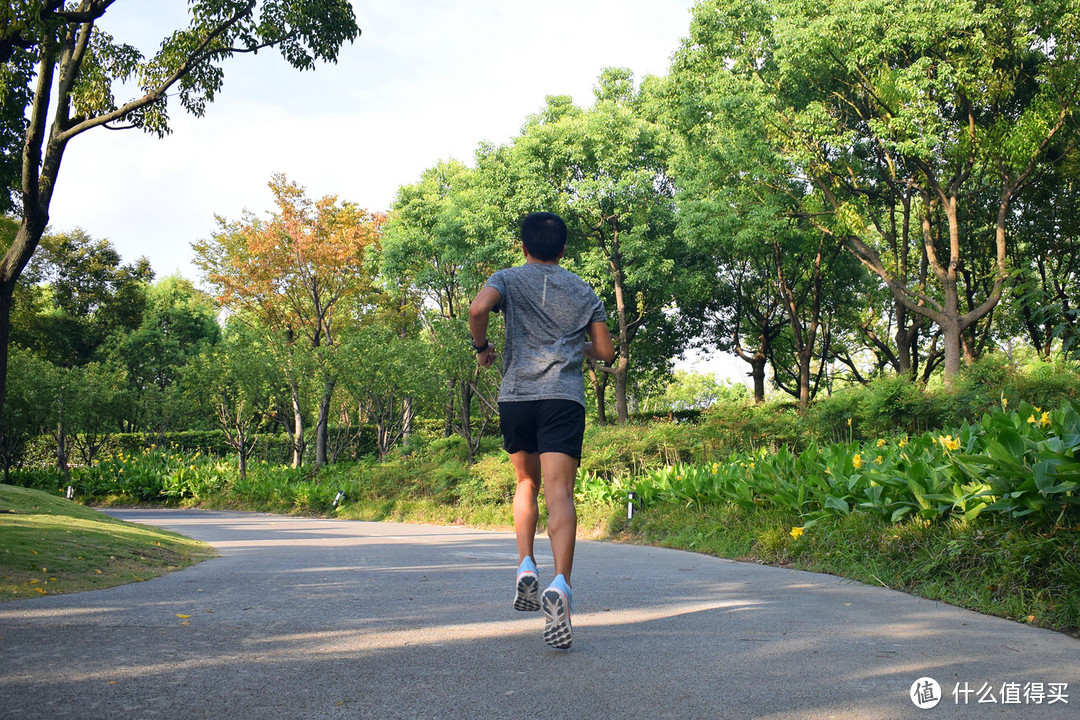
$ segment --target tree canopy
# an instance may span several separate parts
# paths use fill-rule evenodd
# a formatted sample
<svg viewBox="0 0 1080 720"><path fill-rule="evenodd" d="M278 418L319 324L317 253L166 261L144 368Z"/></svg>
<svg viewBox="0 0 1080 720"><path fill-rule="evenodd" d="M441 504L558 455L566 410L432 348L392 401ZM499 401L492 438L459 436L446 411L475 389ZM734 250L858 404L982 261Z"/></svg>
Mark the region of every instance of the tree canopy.
<svg viewBox="0 0 1080 720"><path fill-rule="evenodd" d="M0 96L4 101L0 119L0 142L4 151L0 177L17 197L13 207L20 220L19 229L0 263L0 408L4 397L11 297L17 279L35 251L48 223L50 206L67 145L79 135L96 128L136 128L161 136L169 132L169 99L196 116L202 116L223 86L223 62L236 55L275 47L289 64L300 70L312 69L318 61L335 61L342 44L359 36L350 2L340 0L192 0L189 4L189 25L168 35L153 56L147 58L136 48L101 31L95 24L108 13L115 0L81 0L77 2L16 0L0 14ZM118 100L117 93L133 91L130 97Z"/></svg>

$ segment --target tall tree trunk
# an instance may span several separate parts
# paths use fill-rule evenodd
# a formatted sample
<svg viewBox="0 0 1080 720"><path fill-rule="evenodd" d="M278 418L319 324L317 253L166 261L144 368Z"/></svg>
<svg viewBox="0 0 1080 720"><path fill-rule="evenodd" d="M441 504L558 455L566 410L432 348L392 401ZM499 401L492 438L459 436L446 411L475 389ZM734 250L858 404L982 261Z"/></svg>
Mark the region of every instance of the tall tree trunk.
<svg viewBox="0 0 1080 720"><path fill-rule="evenodd" d="M404 446L409 446L414 430L414 417L413 400L410 396L403 399L403 421L402 442Z"/></svg>
<svg viewBox="0 0 1080 720"><path fill-rule="evenodd" d="M597 405L598 422L603 425L608 423L606 403L606 388L609 377L609 373L604 370L602 365L594 361L589 361L589 372L591 381L596 399Z"/></svg>
<svg viewBox="0 0 1080 720"><path fill-rule="evenodd" d="M914 377L917 372L917 347L920 331L926 319L921 316L914 322L909 324L909 312L905 306L894 298L894 304L897 321L897 326L894 339L896 345L897 373L903 377Z"/></svg>
<svg viewBox="0 0 1080 720"><path fill-rule="evenodd" d="M28 216L22 219L15 239L0 263L0 411L2 413L6 396L6 390L11 322L10 314L13 306L13 294L18 279L38 244L48 222L48 212L34 205L27 204L24 211L28 212Z"/></svg>
<svg viewBox="0 0 1080 720"><path fill-rule="evenodd" d="M754 389L754 400L755 404L762 404L765 400L765 369L767 362L767 357L764 353L759 351L750 359L751 371L750 375L753 381Z"/></svg>
<svg viewBox="0 0 1080 720"><path fill-rule="evenodd" d="M757 338L757 348L752 351L742 345L738 319L734 324L732 330L733 350L737 357L748 363L752 367L749 376L753 379L755 404L763 404L765 399L765 370L771 350L771 344L781 331L781 327L771 323L766 316L754 313L761 328Z"/></svg>
<svg viewBox="0 0 1080 720"><path fill-rule="evenodd" d="M629 362L629 329L627 319L625 298L621 272L616 264L612 261L612 267L615 272L615 279L614 284L618 324L618 354L614 368L616 399L617 424L624 425L628 422L627 381Z"/></svg>
<svg viewBox="0 0 1080 720"><path fill-rule="evenodd" d="M327 464L328 423L333 392L336 384L333 379L328 379L324 384L324 391L320 403L316 431L316 467L322 467Z"/></svg>
<svg viewBox="0 0 1080 720"><path fill-rule="evenodd" d="M10 314L13 300L12 295L14 283L1 282L0 287L0 412L2 414L6 397L6 386L9 356L8 352L10 333Z"/></svg>
<svg viewBox="0 0 1080 720"><path fill-rule="evenodd" d="M64 475L65 479L69 479L70 473L68 462L67 435L62 412L61 416L57 424L57 445L56 449L57 457L57 469Z"/></svg>
<svg viewBox="0 0 1080 720"><path fill-rule="evenodd" d="M778 241L773 241L778 278L778 286L784 303L792 333L796 357L798 361L798 396L800 413L806 413L810 399L810 362L813 357L817 333L821 318L822 275L824 233L819 240L813 263L812 286L810 292L811 305L809 322L804 321L800 315L798 304L784 272L781 247Z"/></svg>
<svg viewBox="0 0 1080 720"><path fill-rule="evenodd" d="M293 451L292 468L298 468L302 466L304 450L305 450L304 437L304 424L298 389L294 386L292 389L292 403L294 422L292 443Z"/></svg>

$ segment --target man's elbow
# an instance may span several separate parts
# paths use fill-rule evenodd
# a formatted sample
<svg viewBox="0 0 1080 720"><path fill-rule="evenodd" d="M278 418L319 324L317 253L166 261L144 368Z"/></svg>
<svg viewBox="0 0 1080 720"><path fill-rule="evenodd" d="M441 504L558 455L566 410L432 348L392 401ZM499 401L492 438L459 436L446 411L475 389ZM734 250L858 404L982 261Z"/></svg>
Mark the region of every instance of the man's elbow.
<svg viewBox="0 0 1080 720"><path fill-rule="evenodd" d="M470 304L468 310L468 315L470 320L476 320L488 317L491 310L487 303L483 302L481 298L477 297Z"/></svg>

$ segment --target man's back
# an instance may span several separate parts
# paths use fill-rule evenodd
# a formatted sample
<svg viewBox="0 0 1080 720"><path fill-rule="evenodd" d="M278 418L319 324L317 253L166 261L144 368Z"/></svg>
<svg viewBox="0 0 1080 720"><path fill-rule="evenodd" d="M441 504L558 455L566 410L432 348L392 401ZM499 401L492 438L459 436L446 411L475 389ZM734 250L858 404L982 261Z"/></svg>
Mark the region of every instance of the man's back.
<svg viewBox="0 0 1080 720"><path fill-rule="evenodd" d="M607 320L603 304L589 286L575 274L556 264L530 263L496 272L486 284L499 292L501 299L496 309L505 313L506 336L503 358L504 375L499 400L568 399L584 404L584 380L581 368L586 340L585 331L592 322Z"/></svg>

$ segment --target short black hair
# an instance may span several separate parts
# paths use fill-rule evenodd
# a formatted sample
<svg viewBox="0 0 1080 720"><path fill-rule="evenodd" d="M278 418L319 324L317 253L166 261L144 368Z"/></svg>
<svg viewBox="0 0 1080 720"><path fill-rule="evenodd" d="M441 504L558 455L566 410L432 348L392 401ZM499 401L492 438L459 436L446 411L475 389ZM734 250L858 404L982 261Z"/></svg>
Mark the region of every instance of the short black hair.
<svg viewBox="0 0 1080 720"><path fill-rule="evenodd" d="M562 218L556 214L549 212L535 212L526 216L521 223L521 239L529 255L541 261L549 262L560 257L565 249L567 237L567 228Z"/></svg>

